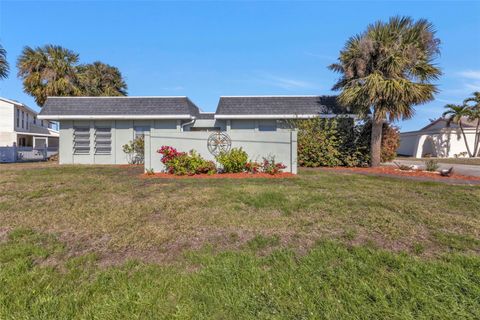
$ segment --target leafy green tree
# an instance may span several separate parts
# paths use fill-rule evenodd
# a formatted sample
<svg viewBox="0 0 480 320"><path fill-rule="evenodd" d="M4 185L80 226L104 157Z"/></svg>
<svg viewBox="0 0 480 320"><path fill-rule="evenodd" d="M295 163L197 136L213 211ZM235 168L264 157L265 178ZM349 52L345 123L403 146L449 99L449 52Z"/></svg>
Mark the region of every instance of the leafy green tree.
<svg viewBox="0 0 480 320"><path fill-rule="evenodd" d="M37 104L43 106L48 96L76 96L81 94L77 84L77 72L76 68L79 58L78 54L61 46L51 45L46 45L34 49L28 46L24 48L17 62L18 75L23 81L24 91L28 94L34 97Z"/></svg>
<svg viewBox="0 0 480 320"><path fill-rule="evenodd" d="M123 79L121 73L118 68L97 61L91 64L87 64L78 66L78 74L79 86L83 96L123 96L127 95L127 85Z"/></svg>
<svg viewBox="0 0 480 320"><path fill-rule="evenodd" d="M9 71L9 65L6 58L6 51L0 43L0 79L2 79L7 78Z"/></svg>
<svg viewBox="0 0 480 320"><path fill-rule="evenodd" d="M373 125L371 139L371 166L378 166L381 161L382 126L387 119L391 121L411 118L415 112L413 106L432 101L438 88L430 82L441 76L441 70L432 63L439 53L439 41L435 36L435 31L432 24L423 19L415 21L408 17L393 17L387 22L377 22L368 26L366 31L349 39L341 52L337 63L330 65L330 69L341 74L340 78L334 86L333 90L341 90L338 100L341 104L355 107L358 113L362 115L372 112Z"/></svg>

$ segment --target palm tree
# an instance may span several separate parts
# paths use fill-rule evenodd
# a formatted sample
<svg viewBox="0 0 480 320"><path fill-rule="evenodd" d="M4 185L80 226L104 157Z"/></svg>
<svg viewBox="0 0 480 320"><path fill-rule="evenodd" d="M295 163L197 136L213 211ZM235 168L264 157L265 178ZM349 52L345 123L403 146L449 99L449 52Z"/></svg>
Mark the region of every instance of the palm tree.
<svg viewBox="0 0 480 320"><path fill-rule="evenodd" d="M473 96L468 98L464 100L464 105L468 106L470 108L471 112L470 117L469 115L469 120L474 121L476 124L475 133L474 150L473 155L475 156L479 156L480 134L480 130L479 132L480 126L480 92L473 92Z"/></svg>
<svg viewBox="0 0 480 320"><path fill-rule="evenodd" d="M469 157L473 157L467 141L463 126L462 119L466 118L470 118L472 115L472 111L467 105L463 105L447 104L445 107L446 111L443 113L443 117L447 117L447 123L448 127L451 123L457 124L460 128L465 144Z"/></svg>
<svg viewBox="0 0 480 320"><path fill-rule="evenodd" d="M92 64L81 65L77 68L79 84L82 95L89 96L123 96L127 95L127 86L118 68L97 61Z"/></svg>
<svg viewBox="0 0 480 320"><path fill-rule="evenodd" d="M22 78L25 92L34 97L37 104L43 106L46 100L47 96L74 96L80 93L77 82L76 66L80 57L76 53L60 46L50 45L46 45L34 49L28 46L24 48L17 62L18 76Z"/></svg>
<svg viewBox="0 0 480 320"><path fill-rule="evenodd" d="M6 58L6 51L2 46L0 43L0 79L2 79L7 78L9 71L9 65Z"/></svg>
<svg viewBox="0 0 480 320"><path fill-rule="evenodd" d="M341 77L334 86L332 90L342 90L338 98L341 104L356 107L359 114L364 115L372 111L371 158L371 167L378 166L381 160L382 125L387 119L391 121L411 118L415 112L413 106L425 103L432 100L437 90L436 86L430 83L441 75L440 69L434 65L433 61L439 53L439 41L435 36L433 25L426 20L419 20L415 22L410 17L393 17L387 23L379 22L368 26L366 31L349 39L340 54L338 62L329 66L331 70L341 73Z"/></svg>

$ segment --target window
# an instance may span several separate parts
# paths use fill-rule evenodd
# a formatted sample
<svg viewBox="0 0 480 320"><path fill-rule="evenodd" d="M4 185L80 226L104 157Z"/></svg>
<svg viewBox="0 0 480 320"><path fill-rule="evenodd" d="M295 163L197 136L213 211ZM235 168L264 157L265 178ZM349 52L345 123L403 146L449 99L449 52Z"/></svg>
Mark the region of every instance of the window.
<svg viewBox="0 0 480 320"><path fill-rule="evenodd" d="M219 127L192 127L191 126L190 131L194 131L213 132L221 131L221 128Z"/></svg>
<svg viewBox="0 0 480 320"><path fill-rule="evenodd" d="M29 125L29 115L27 112L26 117L26 128L28 131Z"/></svg>
<svg viewBox="0 0 480 320"><path fill-rule="evenodd" d="M33 123L36 124L36 116L33 116Z"/></svg>
<svg viewBox="0 0 480 320"><path fill-rule="evenodd" d="M23 110L22 113L22 121L21 119L22 122L21 127L24 128L24 122L25 114Z"/></svg>
<svg viewBox="0 0 480 320"><path fill-rule="evenodd" d="M41 125L43 128L44 125L44 121L42 119L41 121Z"/></svg>
<svg viewBox="0 0 480 320"><path fill-rule="evenodd" d="M89 154L90 152L90 129L87 127L75 127L74 130L74 138L73 136L74 142L74 154Z"/></svg>
<svg viewBox="0 0 480 320"><path fill-rule="evenodd" d="M19 127L20 125L20 111L17 107L16 111L17 111L16 126Z"/></svg>
<svg viewBox="0 0 480 320"><path fill-rule="evenodd" d="M96 127L95 130L95 154L110 154L111 152L111 128L109 127Z"/></svg>
<svg viewBox="0 0 480 320"><path fill-rule="evenodd" d="M149 132L150 131L150 127L146 126L135 126L134 129L134 139L136 139L141 136L144 136L145 132Z"/></svg>
<svg viewBox="0 0 480 320"><path fill-rule="evenodd" d="M266 125L260 124L258 128L259 131L276 131L277 129L276 125Z"/></svg>

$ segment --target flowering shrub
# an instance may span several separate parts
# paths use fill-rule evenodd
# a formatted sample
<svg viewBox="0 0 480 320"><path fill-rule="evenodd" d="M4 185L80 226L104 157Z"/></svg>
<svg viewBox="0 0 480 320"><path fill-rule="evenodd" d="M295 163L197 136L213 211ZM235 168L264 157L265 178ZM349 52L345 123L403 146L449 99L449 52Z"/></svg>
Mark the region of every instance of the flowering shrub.
<svg viewBox="0 0 480 320"><path fill-rule="evenodd" d="M168 173L178 175L189 175L200 174L205 173L212 174L216 172L216 167L214 162L203 159L196 151L192 150L188 153L178 151L174 148L170 146L163 146L156 152L162 154L161 162L164 164Z"/></svg>
<svg viewBox="0 0 480 320"><path fill-rule="evenodd" d="M254 161L250 161L246 163L245 168L246 171L253 174L260 172L261 168L262 168L262 164L258 162Z"/></svg>
<svg viewBox="0 0 480 320"><path fill-rule="evenodd" d="M222 166L224 172L229 173L236 173L245 171L247 162L248 160L248 156L246 152L241 148L233 148L227 152L222 152L215 158Z"/></svg>
<svg viewBox="0 0 480 320"><path fill-rule="evenodd" d="M145 137L141 136L135 139L127 144L123 145L122 148L123 152L127 154L127 160L129 164L143 164L144 162L144 138Z"/></svg>
<svg viewBox="0 0 480 320"><path fill-rule="evenodd" d="M278 162L275 162L275 158L273 156L268 158L263 158L262 168L262 172L267 173L272 175L280 173L287 167L282 163Z"/></svg>

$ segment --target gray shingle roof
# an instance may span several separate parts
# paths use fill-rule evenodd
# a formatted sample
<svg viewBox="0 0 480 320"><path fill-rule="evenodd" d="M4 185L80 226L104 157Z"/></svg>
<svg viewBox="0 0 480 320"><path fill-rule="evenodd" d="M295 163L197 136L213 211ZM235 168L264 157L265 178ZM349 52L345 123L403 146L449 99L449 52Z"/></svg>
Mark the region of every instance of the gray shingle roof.
<svg viewBox="0 0 480 320"><path fill-rule="evenodd" d="M338 105L335 96L248 96L240 97L221 97L216 111L216 115L304 115L329 114L348 113L348 108L344 108Z"/></svg>
<svg viewBox="0 0 480 320"><path fill-rule="evenodd" d="M46 102L40 113L41 116L120 116L179 115L195 115L199 113L198 107L186 97L49 97Z"/></svg>

